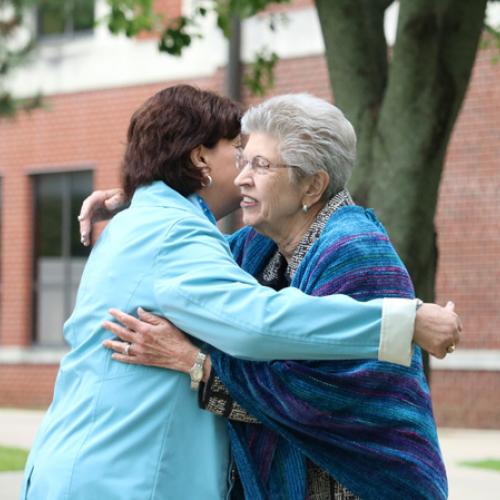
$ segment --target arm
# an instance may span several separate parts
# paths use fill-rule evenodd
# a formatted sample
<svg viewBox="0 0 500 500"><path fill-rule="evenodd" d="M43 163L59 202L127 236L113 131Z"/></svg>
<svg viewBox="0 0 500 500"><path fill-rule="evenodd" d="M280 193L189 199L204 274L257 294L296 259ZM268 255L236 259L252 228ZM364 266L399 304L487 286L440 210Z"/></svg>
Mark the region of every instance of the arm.
<svg viewBox="0 0 500 500"><path fill-rule="evenodd" d="M159 309L179 328L227 353L241 358L267 360L274 359L382 359L409 365L411 352L411 341L415 317L415 301L404 299L377 300L361 303L342 295L321 298L308 296L293 288L275 292L258 284L255 279L236 266L223 237L211 226L186 218L177 222L165 239L156 261L154 270L155 290ZM434 316L442 310L441 326L450 344L457 328L456 314L447 313L435 305ZM397 338L405 337L404 348L399 347L390 354L393 343L385 337L397 331ZM381 356L378 350L383 347Z"/></svg>
<svg viewBox="0 0 500 500"><path fill-rule="evenodd" d="M153 366L178 371L187 375L194 362L199 349L184 333L176 328L167 320L150 313L139 307L138 312L139 319L116 310L110 310L111 315L128 327L126 328L115 322L105 321L102 325L119 338L119 341L108 339L103 342L103 346L114 351L112 358L123 363ZM203 382L199 389L199 403L201 408L228 419L248 423L259 423L259 421L243 409L231 396L211 367L210 353L205 361Z"/></svg>

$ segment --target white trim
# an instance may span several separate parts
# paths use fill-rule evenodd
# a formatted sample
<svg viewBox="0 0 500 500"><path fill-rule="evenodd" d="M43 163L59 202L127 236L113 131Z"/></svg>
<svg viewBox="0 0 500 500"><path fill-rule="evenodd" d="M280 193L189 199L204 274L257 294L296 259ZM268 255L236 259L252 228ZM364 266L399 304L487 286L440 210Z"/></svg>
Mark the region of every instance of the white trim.
<svg viewBox="0 0 500 500"><path fill-rule="evenodd" d="M500 350L491 349L461 349L460 346L454 354L449 354L442 360L430 357L430 365L433 370L438 371L442 370L457 371L500 371Z"/></svg>
<svg viewBox="0 0 500 500"><path fill-rule="evenodd" d="M70 350L67 348L55 348L29 347L7 346L9 347L0 347L0 364L16 365L23 364L58 365L63 357Z"/></svg>
<svg viewBox="0 0 500 500"><path fill-rule="evenodd" d="M383 361L396 363L405 366L410 366L412 357L412 343L416 311L416 300L396 298L385 298L383 301L383 309L381 327L379 351L379 360Z"/></svg>

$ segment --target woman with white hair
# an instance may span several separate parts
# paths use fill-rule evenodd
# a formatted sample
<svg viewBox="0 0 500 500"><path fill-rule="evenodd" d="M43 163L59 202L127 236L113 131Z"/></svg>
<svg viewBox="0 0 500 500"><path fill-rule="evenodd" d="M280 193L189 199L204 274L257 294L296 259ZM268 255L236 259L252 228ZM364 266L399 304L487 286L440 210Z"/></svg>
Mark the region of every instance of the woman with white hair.
<svg viewBox="0 0 500 500"><path fill-rule="evenodd" d="M210 355L204 369L204 387L200 389L200 407L227 418L235 466L233 498L262 499L402 499L443 499L447 497L447 480L437 438L429 391L423 372L420 349L415 346L410 367L370 360L350 361L284 361L256 362L237 359L213 348L207 348ZM373 212L355 205L345 187L355 163L356 136L352 126L337 107L307 94L276 96L249 110L242 119L242 131L250 137L236 164L240 172L235 182L241 189L243 221L247 226L229 238L232 251L239 265L257 278L260 283L278 290L291 285L315 297L341 293L363 301L380 297L415 297L410 277ZM124 340L132 342L134 355L123 356L123 342L109 340L104 344L117 352L112 357L127 363L156 365L188 373L200 349L164 319L143 314L142 319L155 325L155 335L147 335L109 323L107 327ZM121 314L117 318L130 327L138 325L136 320Z"/></svg>

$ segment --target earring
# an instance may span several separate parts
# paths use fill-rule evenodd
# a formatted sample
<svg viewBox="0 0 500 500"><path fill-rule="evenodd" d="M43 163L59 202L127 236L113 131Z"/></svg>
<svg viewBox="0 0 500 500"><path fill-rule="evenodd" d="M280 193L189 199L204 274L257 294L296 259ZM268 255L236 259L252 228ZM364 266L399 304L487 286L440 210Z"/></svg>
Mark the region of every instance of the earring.
<svg viewBox="0 0 500 500"><path fill-rule="evenodd" d="M302 210L305 214L306 213L308 212L308 208L310 208L305 204L303 204L302 206Z"/></svg>
<svg viewBox="0 0 500 500"><path fill-rule="evenodd" d="M201 185L205 188L205 187L209 187L212 185L213 181L212 177L208 174L207 173L204 177L204 180Z"/></svg>

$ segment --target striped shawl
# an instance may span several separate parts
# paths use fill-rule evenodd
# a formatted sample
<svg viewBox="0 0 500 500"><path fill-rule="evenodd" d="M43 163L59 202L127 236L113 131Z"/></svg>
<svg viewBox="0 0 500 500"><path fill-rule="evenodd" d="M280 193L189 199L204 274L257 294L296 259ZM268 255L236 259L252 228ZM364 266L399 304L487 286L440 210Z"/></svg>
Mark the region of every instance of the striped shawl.
<svg viewBox="0 0 500 500"><path fill-rule="evenodd" d="M447 499L447 481L438 443L428 387L423 374L420 349L415 346L411 368L372 360L348 361L289 361L255 362L239 360L215 350L211 353L215 371L236 401L263 423L265 427L228 421L232 452L248 499L303 500L306 494L306 457L325 470L344 486L364 500ZM385 231L372 212L357 206L339 208L329 219L323 231L299 265L291 284L308 294L319 296L342 293L362 301L383 297L414 297L414 292L408 274L392 246ZM274 242L245 227L230 239L233 254L242 268L256 276L276 251Z"/></svg>

